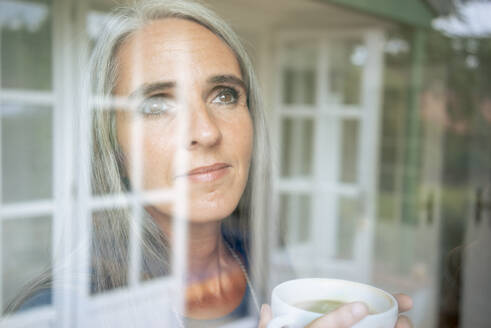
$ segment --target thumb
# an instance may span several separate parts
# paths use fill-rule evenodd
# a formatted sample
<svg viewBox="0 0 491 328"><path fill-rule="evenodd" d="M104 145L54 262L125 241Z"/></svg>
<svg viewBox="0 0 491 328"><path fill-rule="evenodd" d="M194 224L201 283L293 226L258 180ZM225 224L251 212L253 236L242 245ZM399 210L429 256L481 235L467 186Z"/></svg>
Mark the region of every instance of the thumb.
<svg viewBox="0 0 491 328"><path fill-rule="evenodd" d="M259 323L258 328L266 328L269 322L271 321L272 317L272 313L271 308L269 305L265 304L264 303L261 307L260 315L260 319Z"/></svg>
<svg viewBox="0 0 491 328"><path fill-rule="evenodd" d="M330 327L335 328L345 328L352 327L356 323L365 317L368 313L368 309L365 303L359 302L355 302L344 305L340 307L334 311L319 318L310 323L307 327L312 328Z"/></svg>

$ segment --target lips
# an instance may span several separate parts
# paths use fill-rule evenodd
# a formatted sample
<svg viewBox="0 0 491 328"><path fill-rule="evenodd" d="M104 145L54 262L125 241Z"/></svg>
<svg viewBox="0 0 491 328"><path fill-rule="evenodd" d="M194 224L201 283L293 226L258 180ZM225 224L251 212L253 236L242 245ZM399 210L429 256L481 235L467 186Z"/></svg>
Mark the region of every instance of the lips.
<svg viewBox="0 0 491 328"><path fill-rule="evenodd" d="M208 166L199 167L192 170L187 173L188 176L203 174L209 173L211 172L221 170L231 166L225 163L215 163L215 164Z"/></svg>
<svg viewBox="0 0 491 328"><path fill-rule="evenodd" d="M187 177L190 182L213 182L220 179L225 176L229 173L229 169L231 165L224 163L216 163L212 165L199 167L189 171L188 173L177 176L178 177Z"/></svg>

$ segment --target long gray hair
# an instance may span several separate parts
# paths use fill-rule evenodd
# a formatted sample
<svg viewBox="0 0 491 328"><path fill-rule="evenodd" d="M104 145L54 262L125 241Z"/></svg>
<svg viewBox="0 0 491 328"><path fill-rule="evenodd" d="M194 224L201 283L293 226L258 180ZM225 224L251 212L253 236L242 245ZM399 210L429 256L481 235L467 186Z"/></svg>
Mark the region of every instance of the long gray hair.
<svg viewBox="0 0 491 328"><path fill-rule="evenodd" d="M140 2L130 7L117 10L113 15L97 43L91 59L91 75L92 91L103 103L110 98L117 78L118 68L116 53L121 44L134 32L155 19L178 18L193 21L205 27L222 39L236 55L247 90L248 105L254 128L253 152L248 182L240 201L236 214L225 220L223 224L226 230L240 231L242 240L247 240L248 226L251 215L255 215L261 211L252 196L260 184L263 191L269 186L268 136L256 78L249 58L238 37L225 22L213 12L202 5L193 1L171 0L152 0ZM125 284L126 279L128 232L130 213L125 210L104 211L94 222L93 266L95 279L92 285L97 290L103 290ZM128 183L122 178L125 174L124 158L116 137L115 113L102 109L103 104L95 104L93 120L93 141L92 186L95 194L115 193L128 191ZM144 215L142 241L143 263L161 263L160 269L153 272L149 266L145 272L151 276L165 274L168 269L168 244L166 238L149 215Z"/></svg>
<svg viewBox="0 0 491 328"><path fill-rule="evenodd" d="M257 82L250 60L238 37L225 22L212 11L200 4L191 0L149 0L137 2L131 6L115 10L98 39L91 57L87 91L96 97L90 108L92 114L92 160L91 181L93 193L97 195L106 194L115 194L129 191L129 185L125 178L124 158L116 137L115 112L106 108L111 99L118 72L116 53L123 42L133 33L152 21L169 18L178 18L193 21L207 28L224 41L236 55L247 90L247 101L254 128L253 150L248 181L236 211L223 222L223 229L230 231L240 231L242 241L248 241L249 223L252 217L261 216L264 212L254 196L256 193L268 196L270 176L269 145L265 120ZM130 233L131 211L124 209L103 210L93 215L92 268L91 288L94 293L126 285L128 268L128 242ZM141 240L143 264L148 266L142 269L148 278L165 274L169 271L169 245L166 237L147 213L143 210L145 214L142 221L142 236ZM48 272L31 285L8 307L10 311L14 311L27 299L41 289L50 288L52 275Z"/></svg>

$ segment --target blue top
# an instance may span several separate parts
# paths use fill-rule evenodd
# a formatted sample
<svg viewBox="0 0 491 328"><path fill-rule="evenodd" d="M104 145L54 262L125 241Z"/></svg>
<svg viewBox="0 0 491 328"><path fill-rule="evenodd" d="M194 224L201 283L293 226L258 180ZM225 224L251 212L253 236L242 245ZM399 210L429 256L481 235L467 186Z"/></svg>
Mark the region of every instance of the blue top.
<svg viewBox="0 0 491 328"><path fill-rule="evenodd" d="M35 307L50 305L52 304L52 289L50 288L46 288L38 291L24 302L25 303L22 303L18 309L18 311L24 311L29 310Z"/></svg>

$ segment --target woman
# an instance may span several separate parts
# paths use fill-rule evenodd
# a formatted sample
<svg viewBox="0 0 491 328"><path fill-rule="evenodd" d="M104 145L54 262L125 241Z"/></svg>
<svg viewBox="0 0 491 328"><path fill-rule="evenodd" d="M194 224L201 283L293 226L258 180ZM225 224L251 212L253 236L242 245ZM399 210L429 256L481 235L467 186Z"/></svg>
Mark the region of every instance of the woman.
<svg viewBox="0 0 491 328"><path fill-rule="evenodd" d="M245 312L245 293L253 290L247 286L246 236L248 215L255 210L251 203L254 181L264 181L268 176L265 127L251 65L236 36L212 13L196 3L177 1L142 2L136 6L116 13L94 49L92 79L99 102L96 106L94 122L94 141L93 186L97 193L115 193L132 189L154 190L171 188L184 179L188 183L189 225L188 266L187 317L198 319L213 319L231 314L239 315ZM97 221L94 240L100 243L93 248L98 251L93 285L97 291L125 284L126 254L114 254L115 250L125 253L125 237L114 238L114 231L120 231L124 237L127 213L105 211ZM145 206L143 255L145 266L143 270L148 279L168 272L168 240L172 239L171 222L173 211L169 203ZM139 123L141 130L140 157L132 152L133 131ZM184 114L187 115L188 131L182 139L178 132ZM176 167L176 157L178 153L188 158L188 168ZM114 100L131 106L116 107L113 111L104 110L104 105ZM133 162L141 167L141 172L137 173ZM231 216L241 200L238 211Z"/></svg>
<svg viewBox="0 0 491 328"><path fill-rule="evenodd" d="M204 7L191 1L161 1L143 2L115 14L97 43L92 59L91 81L96 100L94 104L92 186L96 194L116 193L134 190L169 189L184 181L188 187L188 269L185 318L188 326L218 325L243 314L248 293L254 295L247 271L247 224L249 217L260 211L252 196L256 190L268 188L269 168L267 135L255 77L249 60L237 37L223 21ZM98 292L125 285L127 280L127 239L131 216L128 210L119 209L96 214L94 222L92 292ZM144 205L142 275L148 279L165 274L169 271L168 256L172 241L172 217L174 212L170 203L163 202ZM368 313L365 305L354 302L312 323L310 327L350 327ZM265 327L272 316L266 304L261 309L260 327ZM188 168L178 164L178 158L187 158ZM184 135L179 132L183 122L188 122ZM401 296L402 309L411 301ZM400 327L408 327L403 318L399 323ZM108 110L108 103L115 104Z"/></svg>

